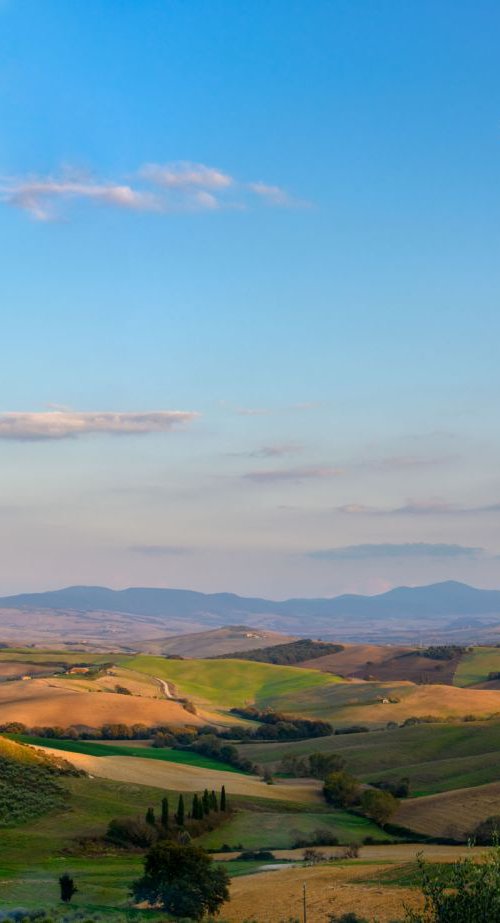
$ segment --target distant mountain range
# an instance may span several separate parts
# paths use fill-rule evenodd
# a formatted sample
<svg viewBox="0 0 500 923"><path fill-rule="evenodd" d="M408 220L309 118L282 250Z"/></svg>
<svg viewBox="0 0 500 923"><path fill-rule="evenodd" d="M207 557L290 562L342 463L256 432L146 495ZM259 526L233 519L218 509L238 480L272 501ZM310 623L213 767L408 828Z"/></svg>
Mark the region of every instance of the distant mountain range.
<svg viewBox="0 0 500 923"><path fill-rule="evenodd" d="M244 597L228 593L206 594L188 590L134 587L122 590L113 590L105 587L77 586L47 592L24 594L0 598L0 610L23 610L23 629L28 630L28 613L36 613L35 623L40 626L45 611L53 617L72 614L76 634L84 614L93 624L94 635L99 634L98 623L108 624L107 631L121 633L118 627L110 629L105 613L123 616L128 625L134 624L134 636L148 637L148 625L153 635L231 625L244 623L255 627L301 635L348 640L408 640L423 634L433 638L444 634L471 639L498 624L500 633L500 590L478 589L458 582L451 581L418 587L399 587L377 596L343 595L332 598L273 600Z"/></svg>

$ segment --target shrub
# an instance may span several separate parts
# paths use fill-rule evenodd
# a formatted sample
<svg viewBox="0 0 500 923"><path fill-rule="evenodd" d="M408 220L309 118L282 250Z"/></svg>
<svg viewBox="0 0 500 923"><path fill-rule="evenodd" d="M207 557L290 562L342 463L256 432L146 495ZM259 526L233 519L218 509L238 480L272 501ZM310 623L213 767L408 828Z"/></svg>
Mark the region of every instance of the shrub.
<svg viewBox="0 0 500 923"><path fill-rule="evenodd" d="M126 848L150 848L158 840L158 834L155 828L152 824L141 819L127 818L110 820L106 835L106 839L113 843Z"/></svg>
<svg viewBox="0 0 500 923"><path fill-rule="evenodd" d="M359 783L354 777L343 771L328 774L324 784L323 791L326 801L336 807L345 808L355 803L359 797Z"/></svg>
<svg viewBox="0 0 500 923"><path fill-rule="evenodd" d="M387 823L398 808L398 801L390 792L373 789L367 789L363 794L361 798L361 808L364 814L382 826Z"/></svg>
<svg viewBox="0 0 500 923"><path fill-rule="evenodd" d="M493 815L479 823L471 834L471 838L479 845L497 845L500 838L500 815Z"/></svg>
<svg viewBox="0 0 500 923"><path fill-rule="evenodd" d="M453 863L447 876L434 877L426 863L420 858L421 888L426 902L423 912L408 910L405 919L406 923L496 923L500 918L500 853L497 848L492 853L486 854L480 862L467 859Z"/></svg>

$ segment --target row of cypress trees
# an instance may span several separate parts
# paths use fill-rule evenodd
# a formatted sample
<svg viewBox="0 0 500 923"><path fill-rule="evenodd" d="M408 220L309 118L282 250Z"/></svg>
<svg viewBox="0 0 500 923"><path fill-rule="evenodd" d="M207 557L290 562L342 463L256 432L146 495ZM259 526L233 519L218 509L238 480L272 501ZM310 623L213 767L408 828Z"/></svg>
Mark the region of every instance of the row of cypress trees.
<svg viewBox="0 0 500 923"><path fill-rule="evenodd" d="M228 808L225 786L222 785L219 798L215 791L204 790L203 795L194 794L190 812L187 818L195 820L202 820L212 812L226 812ZM168 797L164 796L161 803L161 813L159 821L161 828L166 831L170 826L170 810ZM186 810L184 796L180 793L174 817L175 822L178 827L183 827L186 819ZM146 822L152 826L156 826L157 822L153 807L148 807L145 817Z"/></svg>

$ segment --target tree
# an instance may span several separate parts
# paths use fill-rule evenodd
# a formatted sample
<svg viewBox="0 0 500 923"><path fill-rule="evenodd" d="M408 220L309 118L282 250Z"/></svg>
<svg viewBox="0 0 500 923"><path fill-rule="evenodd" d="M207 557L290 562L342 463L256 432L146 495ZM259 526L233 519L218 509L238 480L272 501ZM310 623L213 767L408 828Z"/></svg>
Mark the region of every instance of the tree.
<svg viewBox="0 0 500 923"><path fill-rule="evenodd" d="M327 754L319 752L315 752L309 755L308 762L309 775L316 779L325 780L329 774L343 770L345 766L345 760L337 754Z"/></svg>
<svg viewBox="0 0 500 923"><path fill-rule="evenodd" d="M210 857L199 847L175 844L164 840L150 850L146 857L143 877L132 885L132 893L136 902L145 901L177 917L199 920L206 914L215 915L223 903L229 899L229 878L226 871L214 864Z"/></svg>
<svg viewBox="0 0 500 923"><path fill-rule="evenodd" d="M399 804L397 800L391 793L375 789L367 789L363 794L361 800L361 807L364 814L372 819L379 825L384 826L390 819L397 809Z"/></svg>
<svg viewBox="0 0 500 923"><path fill-rule="evenodd" d="M149 807L146 812L145 819L146 823L150 824L151 826L155 826L156 822L154 810L152 807Z"/></svg>
<svg viewBox="0 0 500 923"><path fill-rule="evenodd" d="M227 811L227 801L225 787L226 786L222 785L220 799L220 808L221 812L223 812Z"/></svg>
<svg viewBox="0 0 500 923"><path fill-rule="evenodd" d="M471 835L471 837L478 845L498 845L500 837L500 816L496 815L492 815L478 824Z"/></svg>
<svg viewBox="0 0 500 923"><path fill-rule="evenodd" d="M163 830L167 830L169 826L169 805L168 796L163 796L161 804L161 825Z"/></svg>
<svg viewBox="0 0 500 923"><path fill-rule="evenodd" d="M407 911L404 923L498 923L500 919L500 850L497 848L483 856L481 861L477 862L469 858L453 863L447 876L433 877L430 869L420 856L419 863L421 878L421 887L425 900L424 911Z"/></svg>
<svg viewBox="0 0 500 923"><path fill-rule="evenodd" d="M196 792L193 797L192 804L192 809L191 813L194 820L199 820L203 818L203 810L200 804L200 800Z"/></svg>
<svg viewBox="0 0 500 923"><path fill-rule="evenodd" d="M207 789L205 789L202 797L202 801L203 813L206 817L210 812L210 798L209 793Z"/></svg>
<svg viewBox="0 0 500 923"><path fill-rule="evenodd" d="M59 879L60 893L61 900L66 903L70 902L73 896L78 890L74 883L73 878L68 873L64 873Z"/></svg>
<svg viewBox="0 0 500 923"><path fill-rule="evenodd" d="M323 790L326 801L337 807L344 808L351 805L357 801L359 794L359 785L356 779L343 771L338 771L329 774L326 779Z"/></svg>
<svg viewBox="0 0 500 923"><path fill-rule="evenodd" d="M180 794L179 797L177 811L175 817L177 823L181 828L184 824L185 816L185 810L184 799L182 794Z"/></svg>
<svg viewBox="0 0 500 923"><path fill-rule="evenodd" d="M219 810L216 793L213 789L210 795L210 809L215 812L219 812L217 811Z"/></svg>

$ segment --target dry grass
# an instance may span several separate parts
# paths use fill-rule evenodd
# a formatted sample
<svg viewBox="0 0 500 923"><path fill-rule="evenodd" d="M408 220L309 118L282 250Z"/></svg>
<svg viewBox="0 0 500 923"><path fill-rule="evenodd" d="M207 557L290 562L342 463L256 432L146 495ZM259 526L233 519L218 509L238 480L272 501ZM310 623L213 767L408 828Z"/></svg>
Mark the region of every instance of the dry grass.
<svg viewBox="0 0 500 923"><path fill-rule="evenodd" d="M64 758L91 775L117 781L188 792L198 792L206 787L217 790L224 783L228 794L243 795L283 801L303 803L323 803L320 784L309 780L295 783L286 781L270 786L254 777L223 770L211 770L183 764L145 759L138 757L98 757L64 751ZM53 755L53 750L49 748L40 748Z"/></svg>
<svg viewBox="0 0 500 923"><path fill-rule="evenodd" d="M358 675L360 671L366 670L373 673L373 667L384 661L394 658L397 654L410 649L402 647L398 648L388 645L356 644L344 644L344 650L302 663L301 666L339 674L345 676ZM366 666L369 661L371 666Z"/></svg>
<svg viewBox="0 0 500 923"><path fill-rule="evenodd" d="M386 865L367 867L353 864L341 867L336 865L313 868L288 869L261 873L234 879L231 886L231 901L224 910L224 916L232 923L253 919L268 923L295 918L302 919L303 884L306 884L307 904L307 916L309 923L324 923L332 913L340 914L349 911L356 912L365 918L386 923L402 916L404 904L415 906L420 904L419 894L413 889L362 884L358 879L367 878L367 870L371 878L376 878L377 874L388 870Z"/></svg>
<svg viewBox="0 0 500 923"><path fill-rule="evenodd" d="M417 832L433 836L441 836L453 838L464 838L476 827L479 822L493 815L500 815L500 781L486 785L452 791L405 801L401 804L394 821Z"/></svg>
<svg viewBox="0 0 500 923"><path fill-rule="evenodd" d="M159 655L172 654L193 659L201 659L231 653L258 649L278 644L286 643L296 640L296 636L291 636L261 629L252 629L242 626L234 626L175 636L143 641L136 645L137 650L147 653Z"/></svg>
<svg viewBox="0 0 500 923"><path fill-rule="evenodd" d="M394 692L402 698L398 703L359 705L351 708L347 707L341 709L339 716L343 721L349 719L361 724L384 723L391 720L400 723L410 716L421 717L430 715L441 718L460 717L470 714L480 717L487 717L500 712L500 691L490 690L463 689L444 685L429 685L417 686L407 683L401 683ZM373 684L374 696L391 696L391 684Z"/></svg>
<svg viewBox="0 0 500 923"><path fill-rule="evenodd" d="M28 726L54 726L83 725L98 727L106 723L145 724L149 726L160 723L178 725L205 723L205 719L189 714L178 702L99 691L91 692L78 686L77 682L60 681L55 679L34 679L0 685L0 710L2 722L19 721Z"/></svg>

